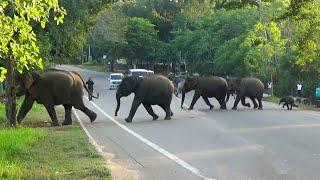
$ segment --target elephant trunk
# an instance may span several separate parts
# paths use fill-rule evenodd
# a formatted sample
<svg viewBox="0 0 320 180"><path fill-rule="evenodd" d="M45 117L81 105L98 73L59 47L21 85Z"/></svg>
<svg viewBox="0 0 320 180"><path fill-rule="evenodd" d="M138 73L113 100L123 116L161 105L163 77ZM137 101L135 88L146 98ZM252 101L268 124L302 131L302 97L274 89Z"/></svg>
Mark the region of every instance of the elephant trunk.
<svg viewBox="0 0 320 180"><path fill-rule="evenodd" d="M120 106L120 100L121 96L120 93L117 92L116 94L117 106L115 111L115 115L116 117L119 110Z"/></svg>
<svg viewBox="0 0 320 180"><path fill-rule="evenodd" d="M186 92L184 88L182 90L182 94L181 105L181 109L183 109L183 106L185 98L185 94Z"/></svg>

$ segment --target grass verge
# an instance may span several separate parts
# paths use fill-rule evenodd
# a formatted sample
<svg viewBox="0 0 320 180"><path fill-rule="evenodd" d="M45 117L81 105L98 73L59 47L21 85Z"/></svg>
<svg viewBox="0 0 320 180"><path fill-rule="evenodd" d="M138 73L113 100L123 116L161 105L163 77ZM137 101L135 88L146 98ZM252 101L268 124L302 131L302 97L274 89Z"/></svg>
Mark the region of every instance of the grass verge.
<svg viewBox="0 0 320 180"><path fill-rule="evenodd" d="M110 174L102 158L88 142L79 125L75 124L70 126L52 127L47 122L51 121L45 109L42 105L35 104L27 116L21 127L13 128L7 128L0 125L0 179L111 179ZM64 116L62 107L57 108L58 119L62 120ZM4 122L4 112L2 107L0 110L0 122ZM1 108L4 104L0 104ZM20 99L19 104L22 104Z"/></svg>

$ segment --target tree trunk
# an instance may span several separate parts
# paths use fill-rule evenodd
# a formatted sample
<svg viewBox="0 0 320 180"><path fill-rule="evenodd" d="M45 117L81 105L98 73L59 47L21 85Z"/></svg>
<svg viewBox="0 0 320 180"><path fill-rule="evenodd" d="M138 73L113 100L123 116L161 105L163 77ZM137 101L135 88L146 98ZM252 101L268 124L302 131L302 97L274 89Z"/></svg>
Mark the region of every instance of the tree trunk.
<svg viewBox="0 0 320 180"><path fill-rule="evenodd" d="M14 61L12 58L8 58L6 62L7 75L6 76L6 85L5 89L6 93L6 112L7 124L10 126L15 126L16 124L16 115L17 111L16 106L17 108L16 99L16 93L15 80Z"/></svg>

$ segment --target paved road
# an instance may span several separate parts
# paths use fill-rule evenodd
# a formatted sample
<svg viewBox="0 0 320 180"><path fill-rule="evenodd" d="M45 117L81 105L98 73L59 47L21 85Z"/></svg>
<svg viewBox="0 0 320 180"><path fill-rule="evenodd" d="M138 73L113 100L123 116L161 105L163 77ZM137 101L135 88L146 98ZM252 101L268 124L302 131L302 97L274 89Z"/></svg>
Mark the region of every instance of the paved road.
<svg viewBox="0 0 320 180"><path fill-rule="evenodd" d="M169 121L163 120L165 113L155 105L154 110L161 117L156 121L151 121L151 118L143 107L139 108L132 123L125 123L124 118L128 115L134 95L121 99L121 106L118 117L113 116L116 105L115 91L107 89L107 77L105 73L97 73L67 66L63 66L64 69L76 70L82 73L85 78L92 76L95 83L95 88L100 94L100 98L91 103L86 100L86 105L98 113L98 118L92 125L86 116L79 111L77 111L86 127L98 144L104 146L103 150L108 153L114 154L113 161L126 168L139 172L139 179L161 179L165 180L174 179L199 179L203 178L224 179L320 179L320 139L320 113L295 109L289 112L272 103L264 102L264 110L260 111L239 106L238 111L226 110L220 110L216 100L211 99L215 106L214 110L208 110L203 100L199 99L193 111L184 110L180 109L180 100L173 97L172 108L174 114L173 119ZM188 93L185 104L189 105L193 93ZM229 100L228 109L232 106L233 102Z"/></svg>

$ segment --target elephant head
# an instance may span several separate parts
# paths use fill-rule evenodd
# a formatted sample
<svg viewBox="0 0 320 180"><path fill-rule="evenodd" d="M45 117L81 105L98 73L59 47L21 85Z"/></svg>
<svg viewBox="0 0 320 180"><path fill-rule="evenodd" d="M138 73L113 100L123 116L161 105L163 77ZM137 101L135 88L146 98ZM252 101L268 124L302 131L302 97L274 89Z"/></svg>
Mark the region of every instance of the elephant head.
<svg viewBox="0 0 320 180"><path fill-rule="evenodd" d="M21 96L26 94L30 89L34 83L38 81L40 79L40 75L38 73L34 72L26 72L28 73L18 74L17 77L17 81L16 79L17 87L17 96Z"/></svg>
<svg viewBox="0 0 320 180"><path fill-rule="evenodd" d="M228 79L228 91L231 95L232 94L236 93L240 91L240 84L242 79L238 77L236 78L232 78Z"/></svg>
<svg viewBox="0 0 320 180"><path fill-rule="evenodd" d="M120 99L123 97L129 96L130 94L135 92L139 85L139 79L141 80L140 78L134 77L124 77L122 80L121 84L120 84L118 89L116 93L117 107L116 106L115 116L117 116L118 111L120 107Z"/></svg>
<svg viewBox="0 0 320 180"><path fill-rule="evenodd" d="M183 105L185 97L185 93L186 93L192 90L196 89L196 86L197 88L199 82L199 78L197 77L187 77L185 80L184 85L182 91L182 95L181 108L183 108Z"/></svg>

